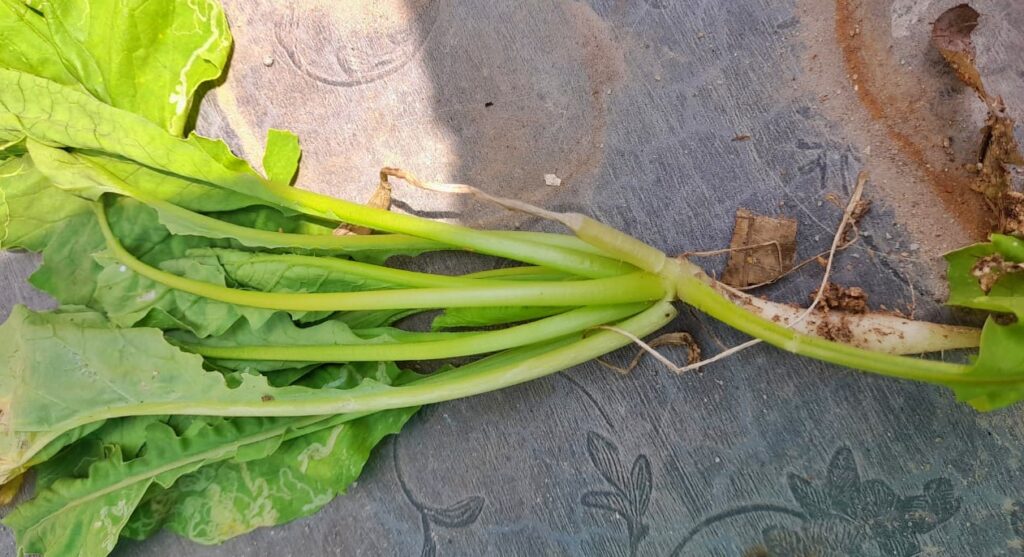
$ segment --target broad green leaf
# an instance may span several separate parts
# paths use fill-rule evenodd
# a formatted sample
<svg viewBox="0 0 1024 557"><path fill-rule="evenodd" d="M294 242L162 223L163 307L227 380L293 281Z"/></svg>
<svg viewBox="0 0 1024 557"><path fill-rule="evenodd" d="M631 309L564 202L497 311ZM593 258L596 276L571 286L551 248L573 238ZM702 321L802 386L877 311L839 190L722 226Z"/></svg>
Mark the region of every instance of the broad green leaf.
<svg viewBox="0 0 1024 557"><path fill-rule="evenodd" d="M153 2L146 0L60 0L43 2L43 10L52 40L64 61L64 65L91 94L102 102L141 115L175 135L182 135L196 89L203 83L218 78L224 69L231 49L231 37L224 14L218 2L211 0Z"/></svg>
<svg viewBox="0 0 1024 557"><path fill-rule="evenodd" d="M258 321L269 316L270 312L234 307L168 289L125 270L115 260L96 258L106 247L90 203L53 186L38 170L30 157L22 157L4 162L0 168L0 215L7 215L0 223L0 248L19 247L43 253L44 263L30 279L34 285L50 294L62 303L86 305L106 312L117 322L127 326L138 323L158 325L173 328L190 328L203 335L221 332L244 314ZM182 258L189 249L218 245L217 241L202 238L172 236L158 224L151 209L130 200L122 200L110 208L112 224L122 241L153 264L161 264L168 260ZM217 267L194 266L195 278L224 282L223 272ZM42 154L46 155L59 150L44 148ZM226 241L219 241L220 245L231 245Z"/></svg>
<svg viewBox="0 0 1024 557"><path fill-rule="evenodd" d="M373 446L386 435L397 432L416 408L380 412L366 417L346 416L259 418L136 417L113 420L42 467L44 484L37 498L21 506L4 522L15 531L20 551L57 554L73 548L85 555L106 555L127 520L121 519L96 525L95 520L112 502L132 516L125 535L138 538L147 536L163 525L200 541L217 542L260 526L277 524L313 513L356 479ZM401 373L393 366L367 364L358 369L347 366L333 366L304 381L309 388L352 388L367 376L385 384L395 381Z"/></svg>
<svg viewBox="0 0 1024 557"><path fill-rule="evenodd" d="M969 369L967 376L1003 379L998 383L988 380L974 384L950 384L958 397L980 410L989 410L1005 406L1024 399L1024 312L1024 268L1019 267L1024 258L1024 243L1015 237L993 234L990 242L966 247L946 255L950 290L948 304L1014 315L1016 322L1005 323L1001 318L989 317L983 328L979 353ZM986 281L987 291L982 286L982 276L987 274L984 269L992 269Z"/></svg>
<svg viewBox="0 0 1024 557"><path fill-rule="evenodd" d="M135 273L108 256L103 255L96 258L104 266L97 278L98 289L92 305L108 314L113 323L123 327L138 326L189 330L200 336L219 335L240 319L249 319L258 326L272 315L273 311L236 306L194 295L167 287ZM163 261L159 267L194 279L221 285L226 283L221 267L203 264L190 258Z"/></svg>
<svg viewBox="0 0 1024 557"><path fill-rule="evenodd" d="M77 198L51 186L45 176L40 173L29 157L25 156L7 160L0 164L0 206L5 216L0 222L0 249L21 248L37 252L45 249L60 228L64 228L70 219L93 212L88 202Z"/></svg>
<svg viewBox="0 0 1024 557"><path fill-rule="evenodd" d="M75 76L68 71L63 62L57 47L52 40L46 21L42 15L28 6L23 0L0 0L0 43L0 67L36 75L71 87L83 89Z"/></svg>
<svg viewBox="0 0 1024 557"><path fill-rule="evenodd" d="M294 415L304 406L304 399L313 402L322 397L332 401L343 395L305 387L272 388L263 376L241 375L238 384L230 387L221 373L204 371L201 357L183 352L168 343L158 329L142 328L116 329L97 314L86 312L64 313L56 312L36 313L18 305L0 329L0 426L0 484L21 473L32 460L56 439L81 426L117 417L158 414L208 414L212 413L273 414L271 407L283 404L283 414ZM373 394L389 387L369 379L344 394L345 399Z"/></svg>
<svg viewBox="0 0 1024 557"><path fill-rule="evenodd" d="M83 497L78 493L79 481L57 481L31 503L20 505L3 521L14 533L18 548L18 555L73 555L81 557L100 557L110 554L119 539L119 534L148 488L147 483L134 483L115 490L108 490L93 497ZM94 466L90 474L93 482L108 485L129 474L118 450L113 448L107 466ZM67 511L59 512L64 500L76 501Z"/></svg>
<svg viewBox="0 0 1024 557"><path fill-rule="evenodd" d="M373 412L437 402L516 384L594 358L629 343L627 339L609 332L567 335L556 340L507 350L466 365L398 386L388 386L368 377L354 388L342 390L296 386L273 388L262 375L237 374L230 383L221 373L204 370L200 356L184 353L168 343L160 330L145 328L116 329L96 314L35 313L18 306L0 329L0 416L0 483L20 474L33 457L66 432L90 423L129 416L162 414L242 416L286 416ZM647 335L672 317L671 305L657 304L618 325L635 335ZM387 360L387 351L382 349L381 360Z"/></svg>
<svg viewBox="0 0 1024 557"><path fill-rule="evenodd" d="M384 245L371 245L316 249L295 247L295 240L291 238L257 236L228 226L216 219L198 212L208 212L229 222L234 218L239 226L277 232L290 232L328 236L335 228L293 215L286 215L272 207L258 205L262 202L257 199L201 182L154 170L120 158L94 153L71 152L44 145L31 139L27 141L36 168L50 180L53 185L83 198L95 200L105 193L113 193L135 199L148 205L157 212L161 223L173 234L230 240L227 244L248 247L262 247L302 253L340 253L358 260L380 262L396 254L417 255L431 246L395 249ZM220 157L231 156L223 145L210 143L210 150ZM244 166L246 172L252 171Z"/></svg>
<svg viewBox="0 0 1024 557"><path fill-rule="evenodd" d="M96 279L98 288L92 306L104 312L117 326L146 326L164 329L187 329L201 336L221 334L240 319L249 319L256 327L273 315L274 311L237 306L205 298L170 288L135 273L107 254L105 248L94 258L103 266ZM228 244L224 240L172 235L158 223L156 213L147 206L130 199L121 199L106 210L111 227L123 245L149 264L194 279L221 285L229 284L222 267L214 260L203 260L187 257L189 251L197 248Z"/></svg>
<svg viewBox="0 0 1024 557"><path fill-rule="evenodd" d="M64 304L88 305L92 300L100 267L90 256L94 252L104 248L105 244L89 203L53 187L35 168L29 157L7 160L0 167L0 215L7 215L0 223L0 249L21 248L43 253L43 264L30 279L32 284L52 295Z"/></svg>
<svg viewBox="0 0 1024 557"><path fill-rule="evenodd" d="M155 170L124 159L98 153L71 152L46 145L30 139L27 143L29 152L37 169L49 179L55 186L85 199L95 200L105 193L114 193L146 202L152 199L166 202L190 211L228 211L261 203L257 199L198 181Z"/></svg>
<svg viewBox="0 0 1024 557"><path fill-rule="evenodd" d="M338 422L284 442L273 454L260 459L233 459L206 466L182 478L169 489L152 489L135 512L124 535L137 539L145 538L161 526L201 543L218 543L258 527L279 524L311 514L338 495L357 479L373 448L384 436L398 432L416 408L380 412L348 422ZM317 371L316 377L304 379L306 386L317 388L352 388L368 375L386 385L398 379L398 370L393 365L361 364L362 372L348 366L329 366Z"/></svg>
<svg viewBox="0 0 1024 557"><path fill-rule="evenodd" d="M31 279L34 285L50 294L62 303L85 305L104 312L119 326L152 326L167 329L188 329L202 336L221 334L243 317L256 326L263 322L274 312L230 305L168 288L136 274L105 254L106 248L90 203L54 187L34 167L29 157L5 161L0 167L0 216L8 212L7 220L0 220L0 247L20 247L44 253L44 263ZM314 269L287 270L275 286L256 279L283 271L279 265L255 266L244 265L245 253L240 251L232 261L240 276L232 277L217 257L194 258L187 255L193 249L233 245L230 241L191 236L172 235L159 223L154 210L131 199L121 199L108 208L111 226L124 246L150 264L196 279L219 284L253 279L247 284L282 290L309 291L314 284ZM320 274L324 288L351 289L358 284ZM292 317L306 321L316 321L327 316L324 312L296 313ZM390 312L393 316L404 315L410 312Z"/></svg>
<svg viewBox="0 0 1024 557"><path fill-rule="evenodd" d="M127 522L145 493L153 485L168 487L183 475L193 472L208 463L230 458L251 445L261 445L271 439L280 439L299 428L346 417L214 419L181 435L166 424L159 422L149 424L146 434L147 440L142 457L125 460L118 445L107 445L108 454L92 463L85 478L63 478L55 481L28 503L20 505L3 522L14 531L20 554L104 556L112 550Z"/></svg>
<svg viewBox="0 0 1024 557"><path fill-rule="evenodd" d="M11 358L0 367L0 439L0 484L5 483L34 465L45 461L66 446L76 441L102 425L103 420L96 420L50 432L29 431L22 435L11 431L11 413L16 411L20 402L15 392L15 386L22 381L26 369L34 365L42 365L15 350L9 353ZM86 309L68 307L52 314L70 327L81 326L102 326L104 322L99 315ZM0 326L0 330L5 330L7 324L32 313L22 306L16 306L5 324Z"/></svg>
<svg viewBox="0 0 1024 557"><path fill-rule="evenodd" d="M105 422L98 421L69 430L58 436L33 456L22 466L26 470L32 467L36 474L35 486L37 490L45 488L56 478L66 474L61 470L54 474L47 473L47 466L55 456L68 446L73 444L105 424ZM65 466L72 466L76 461L70 461Z"/></svg>
<svg viewBox="0 0 1024 557"><path fill-rule="evenodd" d="M268 132L265 150L262 162L263 169L267 178L273 181L285 184L293 184L299 168L299 163L301 156L301 149L298 137L289 131L274 129L270 129Z"/></svg>
<svg viewBox="0 0 1024 557"><path fill-rule="evenodd" d="M65 226L60 228L43 251L43 263L30 278L31 284L55 297L60 303L91 306L96 292L99 267L89 256L96 250L104 248L103 238L95 219L85 214L81 214L72 219L64 220Z"/></svg>
<svg viewBox="0 0 1024 557"><path fill-rule="evenodd" d="M0 142L26 136L46 145L92 151L99 151L133 160L142 165L223 187L234 192L264 200L272 204L281 201L267 186L268 182L249 168L248 164L232 156L223 143L192 135L187 139L175 137L142 116L104 104L88 95L45 79L15 71L0 69Z"/></svg>
<svg viewBox="0 0 1024 557"><path fill-rule="evenodd" d="M286 416L376 411L418 405L470 394L483 386L489 389L520 382L600 355L628 343L618 335L595 333L581 340L581 334L569 335L555 341L508 350L407 385L392 387L371 379L343 391L292 386L275 388L261 375L239 374L230 385L221 373L204 371L200 357L182 352L168 343L159 330L145 328L115 329L98 316L35 313L19 306L0 328L0 401L4 427L0 429L0 482L20 473L33 456L65 432L89 423L127 416L161 414ZM667 309L661 304L619 324L626 330L644 334L664 323ZM547 352L558 347L564 351L554 356ZM387 360L387 351L382 349L381 360ZM62 385L58 392L51 389L54 384ZM572 348L564 345L579 342Z"/></svg>
<svg viewBox="0 0 1024 557"><path fill-rule="evenodd" d="M1010 382L994 385L989 383L961 386L951 385L958 398L970 404L978 410L987 411L1007 406L1024 399L1024 352L1021 348L1024 344L1024 323L1019 322L1009 325L1000 325L993 318L989 318L983 328L980 352L966 376L981 375L988 377L1004 377Z"/></svg>
<svg viewBox="0 0 1024 557"><path fill-rule="evenodd" d="M187 388L190 375L212 379L216 377L202 370L200 357L182 353L167 344L156 329L116 330L96 313L34 313L18 305L0 328L0 405L3 427L0 433L0 483L17 474L53 441L72 430L105 419L101 411L104 405L144 400L153 390L166 389L180 393L177 383L184 382ZM61 391L53 391L53 385L61 385ZM63 398L59 404L54 400L55 396Z"/></svg>
<svg viewBox="0 0 1024 557"><path fill-rule="evenodd" d="M276 525L313 514L348 488L359 476L374 446L386 435L397 433L416 409L387 410L349 423L342 423L284 443L273 455L263 459L240 463L228 461L215 466L206 466L172 488L175 504L165 520L165 527L196 542L207 544L219 543L259 527Z"/></svg>
<svg viewBox="0 0 1024 557"><path fill-rule="evenodd" d="M0 189L3 193L2 205L11 213L0 234L3 248L19 247L42 252L44 263L32 276L31 282L64 304L80 304L104 311L116 322L128 326L138 323L160 325L170 328L189 328L203 335L221 333L244 315L259 323L273 312L236 307L174 291L134 274L114 260L102 257L106 247L90 203L55 188L28 165L24 173L0 179ZM153 211L127 198L109 208L113 226L122 240L151 263L159 265L183 257L189 249L214 245L213 241L201 238L172 236L157 224ZM190 269L195 278L225 282L221 267L203 267L197 263ZM4 167L25 164L29 159L5 163ZM179 266L191 262L186 259Z"/></svg>
<svg viewBox="0 0 1024 557"><path fill-rule="evenodd" d="M116 446L123 457L127 460L137 458L148 440L147 430L151 424L168 420L163 416L137 416L104 422L84 432L72 443L64 443L64 448L59 452L37 459L40 463L33 468L35 476L35 492L40 492L61 478L84 478L88 476L89 468L93 463L107 457L109 447Z"/></svg>
<svg viewBox="0 0 1024 557"><path fill-rule="evenodd" d="M290 260L283 260L243 251L227 249L195 249L188 252L189 257L212 264L219 264L230 279L239 286L262 291L301 292L337 292L386 289L399 287L399 285L323 267L318 265L297 263Z"/></svg>

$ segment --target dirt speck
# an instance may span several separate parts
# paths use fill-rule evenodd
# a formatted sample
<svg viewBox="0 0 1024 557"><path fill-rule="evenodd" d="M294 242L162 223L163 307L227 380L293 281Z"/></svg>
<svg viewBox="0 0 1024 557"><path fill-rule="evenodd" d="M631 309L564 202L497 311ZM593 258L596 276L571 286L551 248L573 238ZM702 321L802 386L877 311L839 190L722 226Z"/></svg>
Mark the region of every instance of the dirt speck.
<svg viewBox="0 0 1024 557"><path fill-rule="evenodd" d="M843 320L836 322L829 320L822 320L815 331L817 335L825 339L846 344L850 344L854 337L853 333L848 324Z"/></svg>
<svg viewBox="0 0 1024 557"><path fill-rule="evenodd" d="M867 304L868 296L866 292L860 287L844 287L831 282L826 285L822 298L823 307L832 310L837 310L855 314L862 314L866 312L868 308ZM816 290L811 297L813 299L817 297L818 293Z"/></svg>

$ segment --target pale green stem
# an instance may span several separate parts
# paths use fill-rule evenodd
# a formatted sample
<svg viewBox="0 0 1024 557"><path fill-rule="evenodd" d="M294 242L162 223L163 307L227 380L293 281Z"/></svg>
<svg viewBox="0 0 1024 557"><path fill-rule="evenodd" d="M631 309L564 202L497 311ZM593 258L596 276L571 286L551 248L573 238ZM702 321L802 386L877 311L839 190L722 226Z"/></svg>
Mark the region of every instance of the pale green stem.
<svg viewBox="0 0 1024 557"><path fill-rule="evenodd" d="M530 241L545 245L564 248L607 258L607 254L603 252L598 248L586 242L575 236L562 233L553 233L529 231L522 231L490 230L489 233L497 236Z"/></svg>
<svg viewBox="0 0 1024 557"><path fill-rule="evenodd" d="M92 415L82 416L59 426L64 430L94 421L128 415L159 415L166 414L275 417L369 412L442 402L498 390L533 380L589 361L631 343L628 339L612 331L600 330L590 335L512 350L448 371L400 386L352 390L335 390L270 389L253 400L211 400L141 403L106 408ZM641 337L651 334L669 322L678 313L669 301L663 300L637 315L618 323L616 327Z"/></svg>
<svg viewBox="0 0 1024 557"><path fill-rule="evenodd" d="M101 201L95 205L99 223L110 250L121 263L141 275L170 288L222 302L249 307L287 311L354 311L363 310L514 306L567 306L608 305L657 300L665 297L666 285L662 278L652 274L640 272L594 280L549 282L507 282L491 286L482 281L480 285L460 288L422 288L376 291L327 293L288 293L241 290L182 277L150 266L131 255L117 240L111 230Z"/></svg>
<svg viewBox="0 0 1024 557"><path fill-rule="evenodd" d="M372 251L396 252L401 251L417 252L459 249L455 246L423 238L399 234L340 235L328 234L308 234L281 232L257 229L228 222L184 208L136 189L126 182L97 165L91 165L131 197L150 206L165 216L172 217L180 224L187 224L186 230L194 230L197 235L214 238L231 238L246 246L253 247L283 248L317 250L335 253L354 253ZM600 256L599 250L573 236L562 234L522 231L491 231L496 236L516 241L526 241L566 250Z"/></svg>
<svg viewBox="0 0 1024 557"><path fill-rule="evenodd" d="M572 236L537 232L503 231L482 231L401 214L344 201L264 180L267 190L294 204L293 209L320 217L392 232L390 225L405 223L405 229L421 232L410 236L399 234L377 235L308 235L258 230L226 222L188 210L138 189L106 169L86 159L80 159L124 193L175 219L177 224L202 236L232 238L249 247L266 247L316 249L340 252L377 251L422 251L459 248L516 259L507 253L491 253L491 247L501 250L515 245L525 257L522 261L536 263L535 258L553 262L557 265L583 265L580 276L595 277L611 276L633 270L619 262L602 256L599 250ZM345 213L353 215L356 220L344 218ZM361 216L370 220L362 222L357 219Z"/></svg>
<svg viewBox="0 0 1024 557"><path fill-rule="evenodd" d="M605 277L621 274L628 271L628 267L619 261L558 246L541 244L503 234L499 234L378 209L267 181L266 186L274 195L290 204L291 208L316 216L343 221L352 224L378 230L409 235L432 240L480 253L497 256L587 277Z"/></svg>
<svg viewBox="0 0 1024 557"><path fill-rule="evenodd" d="M437 251L451 248L444 244L421 238L398 234L345 235L325 234L308 234L281 232L257 229L228 222L183 208L175 204L133 192L132 196L164 214L173 216L181 221L189 223L189 228L197 231L196 235L213 238L231 238L248 247L284 248L314 250L338 253L377 251L391 252L404 251Z"/></svg>
<svg viewBox="0 0 1024 557"><path fill-rule="evenodd" d="M482 279L503 278L512 278L516 277L527 278L542 278L554 280L563 280L569 278L569 275L541 267L533 266L521 266L519 267L507 267L488 270L461 275L464 278Z"/></svg>
<svg viewBox="0 0 1024 557"><path fill-rule="evenodd" d="M594 359L629 344L629 340L611 331L600 331L573 342L524 359L508 361L497 366L484 361L477 369L471 364L444 374L407 385L368 393L346 395L343 391L330 393L320 391L308 397L303 396L300 405L285 399L270 401L264 404L253 404L250 411L262 415L288 415L297 411L308 414L378 410L428 404L472 396L521 384ZM640 337L648 335L665 325L677 314L670 302L663 301L637 315L618 324L616 326ZM241 411L244 406L231 405L233 410Z"/></svg>
<svg viewBox="0 0 1024 557"><path fill-rule="evenodd" d="M221 346L197 344L179 344L183 349L207 357L220 359L307 362L408 361L453 358L493 352L547 341L627 317L643 310L641 303L615 306L590 306L576 309L554 316L500 330L481 332L433 341L370 343L347 345Z"/></svg>

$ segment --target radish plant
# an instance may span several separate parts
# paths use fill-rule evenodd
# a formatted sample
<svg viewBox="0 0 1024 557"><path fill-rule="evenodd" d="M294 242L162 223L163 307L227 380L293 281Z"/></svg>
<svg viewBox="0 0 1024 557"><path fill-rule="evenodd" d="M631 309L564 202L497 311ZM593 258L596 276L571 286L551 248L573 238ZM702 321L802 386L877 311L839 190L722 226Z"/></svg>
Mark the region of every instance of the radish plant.
<svg viewBox="0 0 1024 557"><path fill-rule="evenodd" d="M732 291L683 258L675 258L581 214L551 212L461 186L429 186L458 194L469 194L563 223L574 235L478 230L370 207L291 187L299 159L298 140L286 132L271 132L261 174L219 142L183 131L196 87L221 75L231 46L225 18L216 4L69 1L59 3L0 0L0 27L13 38L0 46L0 247L41 252L44 261L30 281L62 305L49 313L17 307L0 331L0 497L10 498L27 470L36 470L36 496L6 517L22 554L105 555L121 537L141 539L164 527L206 544L313 513L354 481L377 441L401 428L417 407L512 386L592 360L657 332L685 304L786 352L887 376L948 386L967 403L984 410L1012 404L1024 396L1024 242L1000 235L948 255L951 304L993 312L981 331L875 314L843 316L854 338L845 344L816 336L817 326L838 316L795 309ZM515 262L514 266L453 277L388 267L388 258L442 250L469 251ZM962 348L980 349L968 365L913 355ZM428 332L403 328L409 316L440 310ZM432 375L403 371L400 362L436 360L444 365ZM150 33L112 35L106 22L121 18ZM268 486L266 494L247 493L237 478L254 475ZM339 224L375 230L371 235L336 235ZM111 53L143 52L142 63L127 65ZM403 171L383 169L380 180L398 177L425 186Z"/></svg>

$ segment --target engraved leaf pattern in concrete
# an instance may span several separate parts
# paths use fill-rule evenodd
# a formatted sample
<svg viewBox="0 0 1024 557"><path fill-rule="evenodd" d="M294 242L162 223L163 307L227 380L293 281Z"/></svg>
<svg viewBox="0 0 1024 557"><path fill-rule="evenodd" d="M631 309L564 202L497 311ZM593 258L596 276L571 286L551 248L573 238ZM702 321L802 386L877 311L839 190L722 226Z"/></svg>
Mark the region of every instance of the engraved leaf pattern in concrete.
<svg viewBox="0 0 1024 557"><path fill-rule="evenodd" d="M629 555L636 556L639 545L648 534L649 528L643 521L648 509L652 492L652 478L651 465L647 456L643 454L638 455L627 470L620 456L618 447L609 440L598 433L592 431L587 434L587 452L592 463L610 489L599 489L588 491L582 495L581 502L584 506L613 514L623 520L627 526Z"/></svg>

